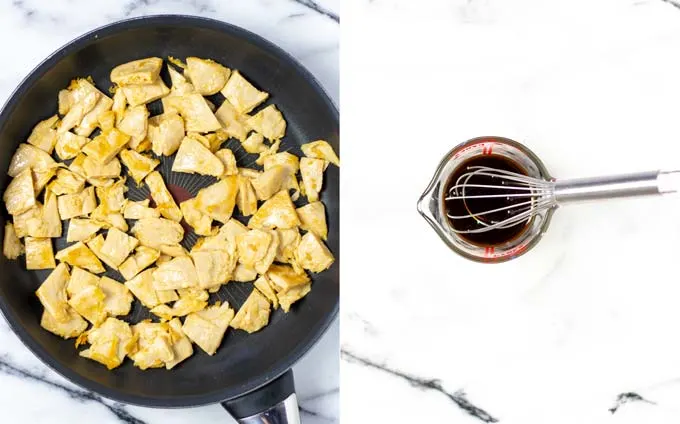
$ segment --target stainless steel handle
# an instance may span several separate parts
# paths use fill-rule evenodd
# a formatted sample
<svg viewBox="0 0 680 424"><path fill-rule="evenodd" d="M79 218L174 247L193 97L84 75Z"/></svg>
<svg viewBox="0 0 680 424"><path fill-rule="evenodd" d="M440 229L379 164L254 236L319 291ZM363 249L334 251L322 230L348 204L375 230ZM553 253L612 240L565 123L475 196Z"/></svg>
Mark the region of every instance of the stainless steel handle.
<svg viewBox="0 0 680 424"><path fill-rule="evenodd" d="M554 197L558 204L569 202L638 196L655 195L661 194L659 186L659 178L661 174L666 174L659 171L637 173L612 176L559 180L555 182Z"/></svg>
<svg viewBox="0 0 680 424"><path fill-rule="evenodd" d="M301 424L299 413L299 409L296 394L292 394L288 398L267 410L248 417L238 419L238 422L242 424Z"/></svg>

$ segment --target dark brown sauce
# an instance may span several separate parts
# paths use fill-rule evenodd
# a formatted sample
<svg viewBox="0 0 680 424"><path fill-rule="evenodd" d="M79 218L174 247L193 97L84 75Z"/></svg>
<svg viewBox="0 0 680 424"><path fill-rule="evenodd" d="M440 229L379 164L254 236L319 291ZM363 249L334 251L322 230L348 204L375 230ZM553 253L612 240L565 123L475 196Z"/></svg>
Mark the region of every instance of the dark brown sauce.
<svg viewBox="0 0 680 424"><path fill-rule="evenodd" d="M527 198L509 197L498 197L482 199L463 199L444 200L446 214L452 216L475 215L481 212L515 205L527 201ZM446 185L445 197L446 197L460 176L470 171L470 167L481 166L494 168L526 175L526 171L518 163L499 155L483 155L471 158L460 165L452 174ZM513 240L526 230L528 219L511 227L500 229L495 229L479 233L459 233L459 236L471 243L481 246L497 246ZM486 215L461 219L447 219L452 228L459 231L466 231L483 228L482 221L488 225L507 219L517 213L516 209L512 208ZM465 191L465 196L470 196L494 194L516 194L518 191L508 190L468 187ZM496 177L476 175L467 180L467 184L499 185L509 183Z"/></svg>

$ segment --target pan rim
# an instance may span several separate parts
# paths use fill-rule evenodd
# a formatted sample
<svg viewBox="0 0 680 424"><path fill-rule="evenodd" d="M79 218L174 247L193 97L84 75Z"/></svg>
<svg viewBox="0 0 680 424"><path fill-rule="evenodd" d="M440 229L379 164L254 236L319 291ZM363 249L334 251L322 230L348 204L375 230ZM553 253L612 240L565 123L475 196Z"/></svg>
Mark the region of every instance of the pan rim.
<svg viewBox="0 0 680 424"><path fill-rule="evenodd" d="M286 372L310 350L327 331L338 315L339 309L339 295L336 300L333 308L320 323L316 331L310 333L282 360L269 370L265 370L239 387L227 388L197 395L185 395L174 397L144 396L126 393L104 386L77 373L68 367L54 361L51 355L33 338L29 334L10 311L9 304L4 297L0 295L0 311L11 329L28 349L46 366L82 389L94 392L105 398L131 405L158 408L181 408L202 406L227 401L254 391L266 385ZM339 110L318 80L294 57L277 45L257 34L233 24L216 19L184 14L156 14L120 20L104 25L84 33L61 46L31 70L11 93L0 110L0 128L4 127L9 115L14 111L21 96L60 60L98 38L131 29L157 25L184 25L221 31L243 39L272 54L281 61L286 62L312 87L333 114L339 127Z"/></svg>

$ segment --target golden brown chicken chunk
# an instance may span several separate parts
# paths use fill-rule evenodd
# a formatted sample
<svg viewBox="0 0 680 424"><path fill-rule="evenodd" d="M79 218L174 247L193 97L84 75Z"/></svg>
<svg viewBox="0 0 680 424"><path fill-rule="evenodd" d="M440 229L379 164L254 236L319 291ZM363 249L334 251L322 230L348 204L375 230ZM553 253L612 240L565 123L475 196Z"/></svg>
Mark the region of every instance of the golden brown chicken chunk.
<svg viewBox="0 0 680 424"><path fill-rule="evenodd" d="M193 313L187 316L182 329L185 334L204 351L210 355L214 355L221 343L225 333L230 323L234 316L234 310L230 308L227 302L220 305L213 305L199 312Z"/></svg>
<svg viewBox="0 0 680 424"><path fill-rule="evenodd" d="M87 241L92 237L103 227L103 223L87 218L74 218L69 221L67 235L67 242Z"/></svg>
<svg viewBox="0 0 680 424"><path fill-rule="evenodd" d="M268 98L268 93L258 90L235 69L221 92L225 97L234 107L239 114L244 114L248 113Z"/></svg>
<svg viewBox="0 0 680 424"><path fill-rule="evenodd" d="M208 59L202 59L195 57L188 57L186 60L186 73L194 87L201 95L208 96L218 93L225 85L230 75L231 71L227 68L218 63Z"/></svg>
<svg viewBox="0 0 680 424"><path fill-rule="evenodd" d="M251 182L251 179L241 175L237 175L238 188L236 204L242 215L247 216L253 215L257 210L257 205L258 199Z"/></svg>
<svg viewBox="0 0 680 424"><path fill-rule="evenodd" d="M50 238L41 238L25 237L26 270L34 270L55 268L56 265L52 247L52 243Z"/></svg>
<svg viewBox="0 0 680 424"><path fill-rule="evenodd" d="M307 232L302 238L297 248L296 257L297 263L305 269L315 273L321 272L329 268L334 261L334 258L330 251L314 232Z"/></svg>
<svg viewBox="0 0 680 424"><path fill-rule="evenodd" d="M132 219L136 220L146 218L160 218L160 213L157 209L149 207L149 200L147 199L140 201L131 201L126 199L123 205L123 215L125 219Z"/></svg>
<svg viewBox="0 0 680 424"><path fill-rule="evenodd" d="M88 323L79 315L72 308L68 307L67 310L68 318L62 322L55 319L47 310L43 311L41 322L41 327L52 333L65 339L77 337L85 331L88 325Z"/></svg>
<svg viewBox="0 0 680 424"><path fill-rule="evenodd" d="M249 127L261 134L268 139L272 141L280 139L284 137L286 129L286 123L280 111L273 105L269 105L251 117L246 121Z"/></svg>
<svg viewBox="0 0 680 424"><path fill-rule="evenodd" d="M176 245L181 241L184 235L184 231L182 227L179 223L169 220L161 218L145 218L138 220L132 229L132 232L142 245L153 248L158 249L162 246L167 245Z"/></svg>
<svg viewBox="0 0 680 424"><path fill-rule="evenodd" d="M202 250L191 251L190 255L194 263L196 269L199 285L202 289L207 289L225 284L228 282L236 265L236 257L235 252L227 250L210 250L204 249Z"/></svg>
<svg viewBox="0 0 680 424"><path fill-rule="evenodd" d="M148 84L134 84L122 86L121 89L130 106L133 107L146 104L162 98L166 96L170 93L170 89L165 84L162 79L158 78L155 82Z"/></svg>
<svg viewBox="0 0 680 424"><path fill-rule="evenodd" d="M276 228L280 228L284 229L293 228L300 225L300 222L291 199L287 190L281 190L263 204L251 218L248 224L249 228L267 228L271 229Z"/></svg>
<svg viewBox="0 0 680 424"><path fill-rule="evenodd" d="M55 149L57 156L62 160L68 160L76 157L81 150L90 140L90 139L84 136L77 135L69 131L59 133L56 140Z"/></svg>
<svg viewBox="0 0 680 424"><path fill-rule="evenodd" d="M138 274L130 280L125 282L124 285L133 293L135 297L141 301L143 305L150 309L160 304L156 291L153 286L153 274L156 268L148 268Z"/></svg>
<svg viewBox="0 0 680 424"><path fill-rule="evenodd" d="M304 144L301 147L301 148L306 157L320 159L330 162L339 167L340 165L340 161L338 157L334 151L332 147L327 141L323 140L319 140Z"/></svg>
<svg viewBox="0 0 680 424"><path fill-rule="evenodd" d="M145 105L141 105L128 108L124 113L121 122L116 126L119 130L128 135L130 139L128 144L131 149L137 149L147 135L149 112Z"/></svg>
<svg viewBox="0 0 680 424"><path fill-rule="evenodd" d="M240 114L229 101L224 101L220 107L216 110L215 115L226 133L230 136L242 142L245 141L250 129L247 123L248 115Z"/></svg>
<svg viewBox="0 0 680 424"><path fill-rule="evenodd" d="M268 278L266 274L258 277L254 284L255 288L261 292L266 298L272 304L273 308L277 308L279 304L277 295Z"/></svg>
<svg viewBox="0 0 680 424"><path fill-rule="evenodd" d="M125 322L115 318L110 317L100 325L90 330L87 335L87 342L91 344L88 349L81 351L80 355L104 364L109 370L118 367L123 361L126 355L130 353L134 345L134 340L132 332L129 325Z"/></svg>
<svg viewBox="0 0 680 424"><path fill-rule="evenodd" d="M178 364L188 358L193 354L193 347L191 342L182 330L182 324L180 320L175 318L168 322L169 327L168 330L171 336L174 359L170 361L166 361L166 369L171 369Z"/></svg>
<svg viewBox="0 0 680 424"><path fill-rule="evenodd" d="M56 115L51 117L38 123L33 129L26 142L50 154L52 154L57 138L56 124L60 118Z"/></svg>
<svg viewBox="0 0 680 424"><path fill-rule="evenodd" d="M149 84L154 82L158 79L163 60L157 57L151 57L137 60L122 64L116 67L111 71L110 78L112 82L119 85L142 84Z"/></svg>
<svg viewBox="0 0 680 424"><path fill-rule="evenodd" d="M74 266L81 267L95 274L104 273L105 268L95 254L82 242L78 242L57 252L56 259Z"/></svg>
<svg viewBox="0 0 680 424"><path fill-rule="evenodd" d="M70 316L68 311L66 287L70 278L69 269L66 264L60 263L50 274L41 285L36 292L38 298L45 309L57 322L65 322L69 320Z"/></svg>
<svg viewBox="0 0 680 424"><path fill-rule="evenodd" d="M32 175L30 169L27 169L12 179L4 194L3 199L8 212L13 215L17 215L27 211L36 205L36 194L34 190Z"/></svg>
<svg viewBox="0 0 680 424"><path fill-rule="evenodd" d="M17 259L20 255L24 253L24 247L20 240L17 236L15 231L14 226L11 222L6 222L5 227L3 242L3 255L7 258L12 260Z"/></svg>
<svg viewBox="0 0 680 424"><path fill-rule="evenodd" d="M209 175L219 177L224 173L224 166L219 158L216 157L209 149L194 138L186 137L182 141L172 166L172 172L196 173L204 175Z"/></svg>
<svg viewBox="0 0 680 424"><path fill-rule="evenodd" d="M101 165L105 165L115 157L125 146L129 142L131 137L115 128L108 131L103 132L88 143L82 148L83 153L96 162Z"/></svg>
<svg viewBox="0 0 680 424"><path fill-rule="evenodd" d="M181 211L175 202L174 199L168 190L162 177L158 171L152 171L145 179L145 181L148 186L157 208L163 217L170 219L177 222L181 221L182 217Z"/></svg>
<svg viewBox="0 0 680 424"><path fill-rule="evenodd" d="M290 170L288 167L280 165L276 165L260 174L258 177L251 180L252 185L259 200L267 200L282 189L286 188L290 174Z"/></svg>
<svg viewBox="0 0 680 424"><path fill-rule="evenodd" d="M239 262L261 274L265 273L273 262L277 254L279 245L278 234L274 231L266 231L255 229L239 235L236 237Z"/></svg>
<svg viewBox="0 0 680 424"><path fill-rule="evenodd" d="M166 290L186 288L199 287L198 278L196 273L196 269L190 257L186 256L180 256L160 265L153 273L153 286L155 290Z"/></svg>
<svg viewBox="0 0 680 424"><path fill-rule="evenodd" d="M166 99L167 104L178 112L184 120L185 128L186 132L192 132L205 133L219 130L222 126L211 110L206 100L198 93L189 93L181 96L171 96Z"/></svg>
<svg viewBox="0 0 680 424"><path fill-rule="evenodd" d="M172 348L172 339L168 331L168 323L155 323L147 321L143 321L132 326L133 337L137 340L137 344L129 356L133 360L135 365L143 370L150 368L157 368L165 366L165 362L170 362L174 360L174 352Z"/></svg>
<svg viewBox="0 0 680 424"><path fill-rule="evenodd" d="M236 159L231 149L225 148L226 149L221 149L215 152L215 156L223 162L224 168L224 172L221 177L222 178L233 175L237 175L238 171Z"/></svg>
<svg viewBox="0 0 680 424"><path fill-rule="evenodd" d="M104 245L102 246L101 253L110 259L113 264L117 267L125 260L139 243L139 242L136 238L129 236L116 228L110 228L108 231Z"/></svg>
<svg viewBox="0 0 680 424"><path fill-rule="evenodd" d="M222 223L226 223L231 218L236 201L236 197L238 189L237 176L228 176L216 183L202 189L198 192L196 198L197 206L201 212Z"/></svg>
<svg viewBox="0 0 680 424"><path fill-rule="evenodd" d="M321 190L323 183L323 175L325 164L323 160L304 157L300 161L300 169L306 196L310 202L315 202L319 200L319 193Z"/></svg>
<svg viewBox="0 0 680 424"><path fill-rule="evenodd" d="M56 178L49 183L49 190L56 195L69 194L76 194L82 191L85 185L86 179L79 175L67 169L61 168L56 170Z"/></svg>
<svg viewBox="0 0 680 424"><path fill-rule="evenodd" d="M130 256L119 266L118 270L123 277L127 280L131 280L139 273L147 267L151 265L160 257L160 251L144 246L138 246L136 249L134 254Z"/></svg>
<svg viewBox="0 0 680 424"><path fill-rule="evenodd" d="M231 321L230 325L232 328L239 329L252 333L258 331L268 325L270 312L270 304L266 297L255 287L249 296Z"/></svg>
<svg viewBox="0 0 680 424"><path fill-rule="evenodd" d="M180 295L178 300L170 308L168 305L162 304L157 306L151 310L152 313L166 320L170 320L174 317L185 316L189 314L203 310L207 305L209 295L205 290L193 289L179 289Z"/></svg>
<svg viewBox="0 0 680 424"><path fill-rule="evenodd" d="M303 285L310 282L309 276L303 272L298 272L288 265L273 264L269 269L266 275L274 287L278 287L280 291L285 291L295 287Z"/></svg>
<svg viewBox="0 0 680 424"><path fill-rule="evenodd" d="M7 174L11 177L16 177L27 169L42 170L53 168L57 164L52 157L44 151L29 144L21 143L12 157Z"/></svg>
<svg viewBox="0 0 680 424"><path fill-rule="evenodd" d="M81 192L76 194L69 194L58 196L57 201L59 214L62 220L69 219L86 215L92 212L96 208L95 188L91 186L85 189Z"/></svg>
<svg viewBox="0 0 680 424"><path fill-rule="evenodd" d="M150 118L148 122L148 137L152 144L152 149L155 154L160 156L162 155L169 156L175 153L179 147L181 142L185 136L184 121L177 113L170 113L166 111L166 113Z"/></svg>
<svg viewBox="0 0 680 424"><path fill-rule="evenodd" d="M307 283L305 284L293 287L291 289L279 292L277 294L281 307L286 313L290 311L292 304L296 302L308 294L311 290L311 283Z"/></svg>
<svg viewBox="0 0 680 424"><path fill-rule="evenodd" d="M301 207L296 210L301 223L301 227L303 230L313 232L322 239L326 241L328 232L325 213L325 208L322 202L313 202Z"/></svg>

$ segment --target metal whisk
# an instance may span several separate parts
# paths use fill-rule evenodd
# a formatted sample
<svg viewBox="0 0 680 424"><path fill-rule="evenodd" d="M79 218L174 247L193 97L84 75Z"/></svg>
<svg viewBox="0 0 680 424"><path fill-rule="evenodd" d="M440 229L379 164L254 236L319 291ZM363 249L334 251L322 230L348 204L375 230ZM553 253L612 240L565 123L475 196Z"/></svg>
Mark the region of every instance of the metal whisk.
<svg viewBox="0 0 680 424"><path fill-rule="evenodd" d="M465 202L468 214L455 216L447 214L450 219L473 219L479 224L478 228L463 230L451 229L457 233L480 233L498 229L508 228L531 219L541 211L570 202L663 194L677 192L680 188L680 171L655 171L609 176L549 181L495 168L479 166L470 166L468 172L461 175L449 190L444 200L459 200ZM527 200L497 208L472 212L468 206L468 201L472 199L492 199L495 198L518 198ZM494 184L478 184L468 182L475 176L492 177ZM506 212L508 217L497 221L488 219L489 215ZM483 194L467 194L472 189Z"/></svg>

